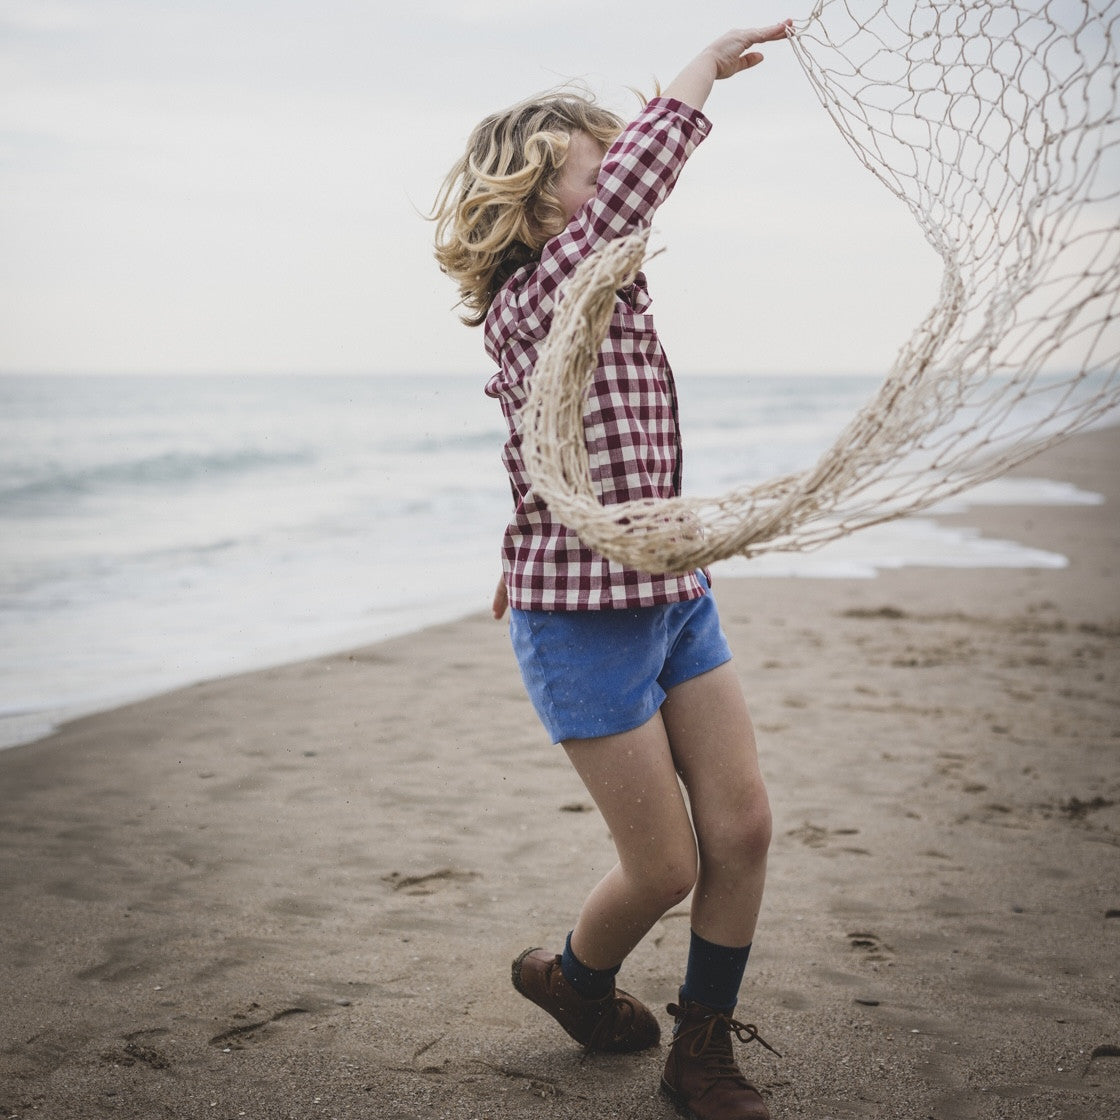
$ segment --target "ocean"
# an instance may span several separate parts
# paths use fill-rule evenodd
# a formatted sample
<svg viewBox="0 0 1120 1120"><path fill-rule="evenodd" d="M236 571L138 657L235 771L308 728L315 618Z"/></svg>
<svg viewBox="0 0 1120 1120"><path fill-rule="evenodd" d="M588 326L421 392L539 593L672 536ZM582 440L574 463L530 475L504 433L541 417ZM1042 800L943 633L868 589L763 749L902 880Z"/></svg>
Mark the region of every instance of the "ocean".
<svg viewBox="0 0 1120 1120"><path fill-rule="evenodd" d="M487 608L499 570L498 546L511 499L499 455L505 432L500 410L474 379L448 376L7 376L0 377L0 747L33 740L64 720L200 680L351 648ZM679 379L687 493L714 493L807 466L822 452L878 384L872 376L708 376ZM1065 558L941 525L929 518L913 518L864 531L811 554L780 554L716 565L715 574L860 578L906 564L969 566L1063 566ZM1082 503L1100 500L1065 484L1043 479L1005 479L974 490L956 503Z"/></svg>

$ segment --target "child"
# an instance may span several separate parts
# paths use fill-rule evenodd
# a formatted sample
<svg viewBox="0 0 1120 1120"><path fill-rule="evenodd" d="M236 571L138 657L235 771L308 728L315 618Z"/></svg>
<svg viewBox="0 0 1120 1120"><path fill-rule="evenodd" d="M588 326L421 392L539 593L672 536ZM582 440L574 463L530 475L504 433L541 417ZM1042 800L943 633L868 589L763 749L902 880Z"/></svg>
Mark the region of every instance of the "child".
<svg viewBox="0 0 1120 1120"><path fill-rule="evenodd" d="M702 110L714 82L755 66L763 57L749 48L788 36L789 21L766 29L728 32L705 49L628 125L577 93L563 92L527 101L481 122L436 200L436 256L443 271L459 282L466 324L483 325L486 349L499 368L485 389L501 403L511 434L503 452L516 506L503 545L503 576L493 600L496 619L511 611L511 636L525 684L546 729L564 749L608 824L619 861L590 893L560 954L528 949L513 962L513 985L588 1049L634 1052L659 1043L658 1021L638 999L614 986L621 963L660 917L692 892L690 948L678 1001L667 1009L676 1020L661 1085L698 1120L757 1120L770 1116L758 1091L739 1073L730 1038L763 1043L755 1029L732 1018L759 914L771 824L750 719L704 572L673 576L630 570L588 549L533 494L521 461L518 415L564 281L580 261L611 239L648 225L710 125ZM681 460L674 381L652 324L644 275L619 293L583 417L593 479L605 503L679 494Z"/></svg>

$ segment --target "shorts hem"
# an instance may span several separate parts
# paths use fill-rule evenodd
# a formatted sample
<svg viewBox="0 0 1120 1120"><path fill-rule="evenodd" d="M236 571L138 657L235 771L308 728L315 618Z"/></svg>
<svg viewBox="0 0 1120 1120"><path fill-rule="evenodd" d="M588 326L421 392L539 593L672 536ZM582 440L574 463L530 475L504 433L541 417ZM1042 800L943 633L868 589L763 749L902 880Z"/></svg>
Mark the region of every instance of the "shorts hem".
<svg viewBox="0 0 1120 1120"><path fill-rule="evenodd" d="M664 693L645 715L637 719L634 713L627 713L624 719L620 713L619 724L604 725L602 720L597 722L601 725L594 729L573 724L570 732L560 724L546 725L545 729L551 737L554 745L560 745L572 741L582 741L607 737L635 730L645 725L659 710L665 698Z"/></svg>
<svg viewBox="0 0 1120 1120"><path fill-rule="evenodd" d="M708 664L701 667L693 667L678 677L668 680L663 677L659 680L666 693L672 688L703 675L733 660L733 655L728 651L725 656L721 656L719 660L715 660Z"/></svg>

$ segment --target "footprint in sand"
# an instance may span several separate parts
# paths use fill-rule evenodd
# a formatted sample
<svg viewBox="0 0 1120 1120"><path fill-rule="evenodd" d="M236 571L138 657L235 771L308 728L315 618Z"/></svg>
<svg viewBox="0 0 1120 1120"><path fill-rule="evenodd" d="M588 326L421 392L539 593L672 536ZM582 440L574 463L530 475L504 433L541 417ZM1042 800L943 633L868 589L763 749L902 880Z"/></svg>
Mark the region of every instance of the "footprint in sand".
<svg viewBox="0 0 1120 1120"><path fill-rule="evenodd" d="M382 881L390 885L392 890L410 895L419 896L434 894L440 888L449 884L470 882L480 877L479 873L471 871L464 871L451 868L441 868L430 872L417 875L406 875L395 871L381 877Z"/></svg>
<svg viewBox="0 0 1120 1120"><path fill-rule="evenodd" d="M1120 1058L1120 1046L1106 1044L1097 1046L1091 1051L1082 1073L1082 1078L1093 1078L1088 1083L1095 1086L1100 1085L1102 1078L1113 1079L1120 1071L1117 1064L1113 1061L1108 1061L1106 1065L1098 1065L1103 1060Z"/></svg>
<svg viewBox="0 0 1120 1120"><path fill-rule="evenodd" d="M1074 796L1058 805L1058 809L1063 816L1074 821L1083 821L1092 813L1115 806L1115 802L1099 796L1083 799Z"/></svg>
<svg viewBox="0 0 1120 1120"><path fill-rule="evenodd" d="M852 949L861 952L868 961L885 961L893 957L893 950L875 934L871 932L858 931L847 934L849 945Z"/></svg>
<svg viewBox="0 0 1120 1120"><path fill-rule="evenodd" d="M835 847L835 839L858 835L860 830L853 828L828 829L806 821L800 828L788 831L786 835L798 840L807 847L819 850L828 849L827 855L845 854L866 856L871 854L867 848L842 843L839 847Z"/></svg>
<svg viewBox="0 0 1120 1120"><path fill-rule="evenodd" d="M263 1013L257 1004L253 1004L251 1010L262 1013L255 1015L251 1020L247 1015L237 1014L232 1017L246 1020L220 1032L209 1039L209 1045L227 1050L242 1049L249 1041L255 1041L258 1035L272 1024L290 1016L308 1014L308 1009L299 1007L286 1008L272 1014Z"/></svg>
<svg viewBox="0 0 1120 1120"><path fill-rule="evenodd" d="M171 1062L159 1049L139 1040L147 1036L159 1035L167 1033L165 1028L153 1028L132 1032L124 1037L125 1043L121 1049L105 1051L100 1054L100 1060L104 1063L116 1066L132 1066L138 1062L158 1070L170 1068Z"/></svg>

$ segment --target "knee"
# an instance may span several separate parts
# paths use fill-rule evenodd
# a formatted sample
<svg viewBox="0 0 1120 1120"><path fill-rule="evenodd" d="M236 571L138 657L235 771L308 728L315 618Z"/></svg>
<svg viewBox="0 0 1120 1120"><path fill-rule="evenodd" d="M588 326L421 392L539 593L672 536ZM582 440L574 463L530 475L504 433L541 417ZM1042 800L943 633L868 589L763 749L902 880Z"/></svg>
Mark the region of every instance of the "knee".
<svg viewBox="0 0 1120 1120"><path fill-rule="evenodd" d="M663 913L684 901L691 892L696 882L698 871L698 861L694 851L692 861L687 864L682 863L668 869L661 879L661 888L660 905Z"/></svg>
<svg viewBox="0 0 1120 1120"><path fill-rule="evenodd" d="M769 803L764 796L760 805L750 815L743 830L742 849L750 862L760 862L766 859L772 838L773 824Z"/></svg>
<svg viewBox="0 0 1120 1120"><path fill-rule="evenodd" d="M658 850L651 845L647 858L628 868L630 877L641 896L648 900L662 914L682 902L691 892L695 884L698 872L698 856L695 844L689 836L688 841Z"/></svg>
<svg viewBox="0 0 1120 1120"><path fill-rule="evenodd" d="M697 870L693 868L686 874L667 875L659 881L647 895L654 903L654 908L663 915L680 904L689 896L696 882Z"/></svg>
<svg viewBox="0 0 1120 1120"><path fill-rule="evenodd" d="M714 858L724 865L736 866L745 869L756 867L766 860L772 836L772 818L766 792L762 790L723 821L705 846L707 859Z"/></svg>

